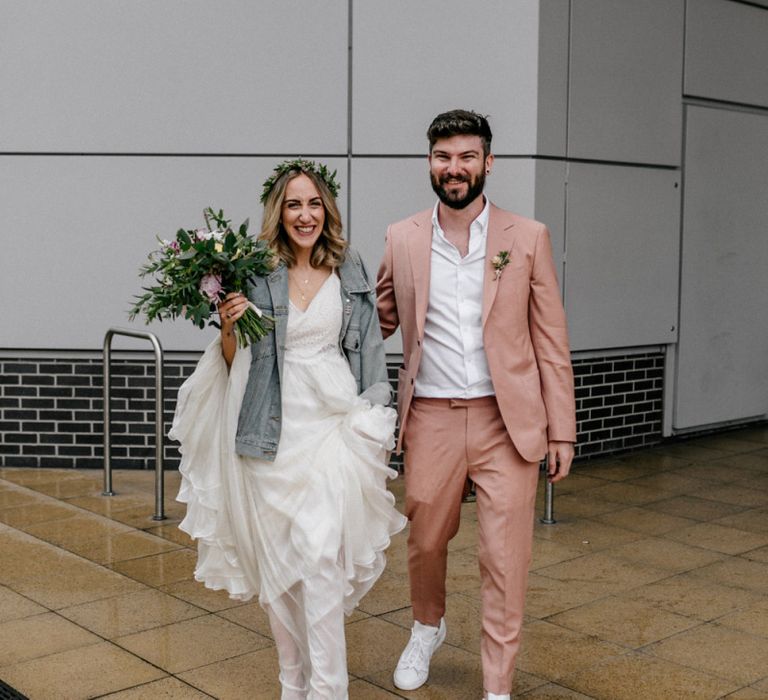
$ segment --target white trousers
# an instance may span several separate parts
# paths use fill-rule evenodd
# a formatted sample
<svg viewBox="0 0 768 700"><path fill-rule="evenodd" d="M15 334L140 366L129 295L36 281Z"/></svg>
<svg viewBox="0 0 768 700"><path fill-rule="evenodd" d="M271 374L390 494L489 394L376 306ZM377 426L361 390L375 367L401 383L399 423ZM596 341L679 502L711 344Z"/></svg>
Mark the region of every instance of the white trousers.
<svg viewBox="0 0 768 700"><path fill-rule="evenodd" d="M344 584L343 571L338 565L299 583L266 608L278 652L282 690L281 700L348 700L348 681L343 606Z"/></svg>

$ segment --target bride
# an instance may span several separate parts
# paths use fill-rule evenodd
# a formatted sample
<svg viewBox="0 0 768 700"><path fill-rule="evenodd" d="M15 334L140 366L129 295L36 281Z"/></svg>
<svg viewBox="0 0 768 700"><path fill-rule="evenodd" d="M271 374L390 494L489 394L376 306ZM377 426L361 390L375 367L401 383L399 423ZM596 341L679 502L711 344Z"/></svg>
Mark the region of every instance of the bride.
<svg viewBox="0 0 768 700"><path fill-rule="evenodd" d="M276 263L273 273L253 283L247 296L230 293L220 305L221 331L181 389L170 437L180 441L182 482L178 499L188 505L180 527L199 542L195 579L214 589L226 589L232 598L247 600L256 594L268 614L278 653L283 700L348 698L344 620L382 573L390 537L407 523L397 511L385 481L397 474L386 465L392 446L396 412L388 407L390 393L373 289L358 253L347 247L336 202L338 183L325 166L300 159L279 164L264 186L262 238L272 250ZM233 327L251 303L275 319L274 331L247 349L237 348Z"/></svg>

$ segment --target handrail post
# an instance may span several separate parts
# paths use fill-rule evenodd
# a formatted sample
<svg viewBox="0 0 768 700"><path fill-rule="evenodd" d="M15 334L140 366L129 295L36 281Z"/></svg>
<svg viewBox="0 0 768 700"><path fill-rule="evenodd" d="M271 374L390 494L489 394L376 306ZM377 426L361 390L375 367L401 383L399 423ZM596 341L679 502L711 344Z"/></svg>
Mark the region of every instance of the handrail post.
<svg viewBox="0 0 768 700"><path fill-rule="evenodd" d="M152 333L112 327L108 330L105 336L103 350L104 449L104 490L102 495L109 496L115 495L112 486L111 445L111 430L110 426L111 414L111 375L110 371L112 338L116 335L147 339L152 343L155 357L155 443L156 450L155 467L155 513L152 518L157 521L165 519L164 510L164 439L163 420L164 416L163 405L164 396L163 369L163 352L159 339Z"/></svg>
<svg viewBox="0 0 768 700"><path fill-rule="evenodd" d="M107 496L111 496L115 495L112 486L111 445L111 399L111 341L114 333L111 328L105 335L103 346L103 410L104 418L103 441L104 479L104 487L102 495Z"/></svg>
<svg viewBox="0 0 768 700"><path fill-rule="evenodd" d="M540 521L543 524L548 525L552 525L557 522L554 517L554 484L547 480L545 483L545 497L544 514Z"/></svg>

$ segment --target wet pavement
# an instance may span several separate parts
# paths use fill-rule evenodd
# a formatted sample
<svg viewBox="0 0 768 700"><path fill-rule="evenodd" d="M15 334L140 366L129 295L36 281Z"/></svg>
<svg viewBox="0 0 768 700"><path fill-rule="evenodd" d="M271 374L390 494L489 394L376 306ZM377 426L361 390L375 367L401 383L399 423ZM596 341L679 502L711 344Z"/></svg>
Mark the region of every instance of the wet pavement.
<svg viewBox="0 0 768 700"><path fill-rule="evenodd" d="M555 526L537 523L521 654L514 683L514 697L529 699L678 700L683 698L755 700L768 697L768 428L762 425L584 463L556 490ZM195 546L176 526L184 511L174 500L179 474L166 474L166 521L154 522L154 472L118 471L114 474L115 497L103 497L101 471L0 468L0 679L33 700L105 697L123 700L143 698L279 699L276 653L265 615L257 603L238 603L193 581ZM482 695L479 649L479 574L477 564L475 503L463 504L461 529L449 548L447 641L434 657L429 683L416 692L397 691L391 684L392 669L409 636L410 616L404 532L392 541L386 572L347 623L350 699L394 698L479 700ZM391 484L402 508L402 479ZM537 512L543 514L543 487Z"/></svg>

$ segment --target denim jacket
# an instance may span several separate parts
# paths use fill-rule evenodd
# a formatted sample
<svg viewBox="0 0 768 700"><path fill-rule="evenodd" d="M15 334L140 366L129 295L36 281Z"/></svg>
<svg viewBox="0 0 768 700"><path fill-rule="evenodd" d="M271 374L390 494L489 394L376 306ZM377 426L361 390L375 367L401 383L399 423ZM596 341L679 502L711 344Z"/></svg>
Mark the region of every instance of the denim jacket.
<svg viewBox="0 0 768 700"><path fill-rule="evenodd" d="M281 389L289 305L287 268L281 263L271 274L257 280L249 287L248 298L261 310L275 319L275 329L260 341L251 345L251 363L248 380L240 411L236 440L236 450L238 454L274 461L280 437L282 416ZM389 404L391 391L387 376L384 348L376 308L375 287L370 281L359 254L348 248L345 260L338 269L341 286L343 316L339 344L348 361L360 394L372 403Z"/></svg>

